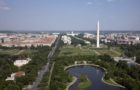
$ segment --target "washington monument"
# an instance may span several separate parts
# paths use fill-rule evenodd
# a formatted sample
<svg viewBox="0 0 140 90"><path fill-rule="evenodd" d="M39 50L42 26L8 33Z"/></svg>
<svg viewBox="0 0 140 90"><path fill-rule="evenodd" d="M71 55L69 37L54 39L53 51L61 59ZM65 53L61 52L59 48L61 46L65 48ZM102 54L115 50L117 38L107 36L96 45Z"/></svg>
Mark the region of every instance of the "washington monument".
<svg viewBox="0 0 140 90"><path fill-rule="evenodd" d="M100 31L99 33L100 28L99 24L99 20L98 19L97 26L97 30L96 41L97 39L96 43L96 47L99 48L100 48L100 46L99 41L100 43L99 36Z"/></svg>

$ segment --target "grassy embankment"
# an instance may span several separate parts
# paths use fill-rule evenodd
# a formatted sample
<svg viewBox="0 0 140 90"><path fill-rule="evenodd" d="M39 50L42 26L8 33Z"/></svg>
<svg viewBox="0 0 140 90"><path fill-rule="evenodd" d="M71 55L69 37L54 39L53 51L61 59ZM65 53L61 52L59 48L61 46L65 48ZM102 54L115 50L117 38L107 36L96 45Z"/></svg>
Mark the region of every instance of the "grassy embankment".
<svg viewBox="0 0 140 90"><path fill-rule="evenodd" d="M79 89L83 89L82 90L90 86L91 85L91 81L84 75L80 75L80 79L79 77L80 81L79 86L78 84Z"/></svg>

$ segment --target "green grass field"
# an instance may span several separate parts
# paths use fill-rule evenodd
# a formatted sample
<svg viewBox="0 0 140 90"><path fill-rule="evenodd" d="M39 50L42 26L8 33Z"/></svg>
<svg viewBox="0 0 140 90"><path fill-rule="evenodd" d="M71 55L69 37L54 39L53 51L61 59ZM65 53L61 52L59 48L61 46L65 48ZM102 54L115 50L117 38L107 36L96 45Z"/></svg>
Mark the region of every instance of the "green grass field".
<svg viewBox="0 0 140 90"><path fill-rule="evenodd" d="M59 56L67 56L80 55L95 55L95 52L89 48L85 47L76 47L71 45L69 46L62 46L64 47L60 48L60 52Z"/></svg>
<svg viewBox="0 0 140 90"><path fill-rule="evenodd" d="M11 49L3 50L5 49L0 49L0 54L5 54L14 55L18 55L28 53L28 54L32 52L29 50L23 50L15 49Z"/></svg>
<svg viewBox="0 0 140 90"><path fill-rule="evenodd" d="M59 56L67 56L82 55L100 55L107 54L113 57L120 56L122 54L121 50L117 47L112 49L104 48L95 48L91 46L86 45L88 46L82 46L80 47L71 45L67 46L69 45L65 46L64 45L61 49L60 47L60 52Z"/></svg>

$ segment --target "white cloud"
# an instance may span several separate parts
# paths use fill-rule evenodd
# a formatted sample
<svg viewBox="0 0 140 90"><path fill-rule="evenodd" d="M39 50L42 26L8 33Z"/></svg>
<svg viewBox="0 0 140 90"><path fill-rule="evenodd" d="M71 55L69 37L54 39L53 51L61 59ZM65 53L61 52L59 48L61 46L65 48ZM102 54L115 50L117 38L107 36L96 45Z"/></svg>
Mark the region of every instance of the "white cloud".
<svg viewBox="0 0 140 90"><path fill-rule="evenodd" d="M107 2L113 2L117 0L115 0L107 0Z"/></svg>
<svg viewBox="0 0 140 90"><path fill-rule="evenodd" d="M92 2L87 2L88 5L92 5L94 3Z"/></svg>
<svg viewBox="0 0 140 90"><path fill-rule="evenodd" d="M116 1L114 0L108 0L106 1L111 2Z"/></svg>
<svg viewBox="0 0 140 90"><path fill-rule="evenodd" d="M2 7L0 7L0 10L10 10L10 8L6 6Z"/></svg>
<svg viewBox="0 0 140 90"><path fill-rule="evenodd" d="M0 0L0 10L10 10L10 7L6 4L5 0Z"/></svg>

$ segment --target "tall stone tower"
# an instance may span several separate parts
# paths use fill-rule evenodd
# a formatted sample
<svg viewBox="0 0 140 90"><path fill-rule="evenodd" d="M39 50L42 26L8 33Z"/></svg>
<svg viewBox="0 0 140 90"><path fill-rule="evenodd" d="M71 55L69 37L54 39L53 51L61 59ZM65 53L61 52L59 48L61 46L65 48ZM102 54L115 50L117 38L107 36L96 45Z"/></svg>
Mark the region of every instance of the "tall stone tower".
<svg viewBox="0 0 140 90"><path fill-rule="evenodd" d="M100 31L98 30L100 30L99 21L98 19L97 26L97 30L96 41L97 39L96 43L96 47L99 48L100 48L100 43L99 45L100 40L100 36L99 35Z"/></svg>

